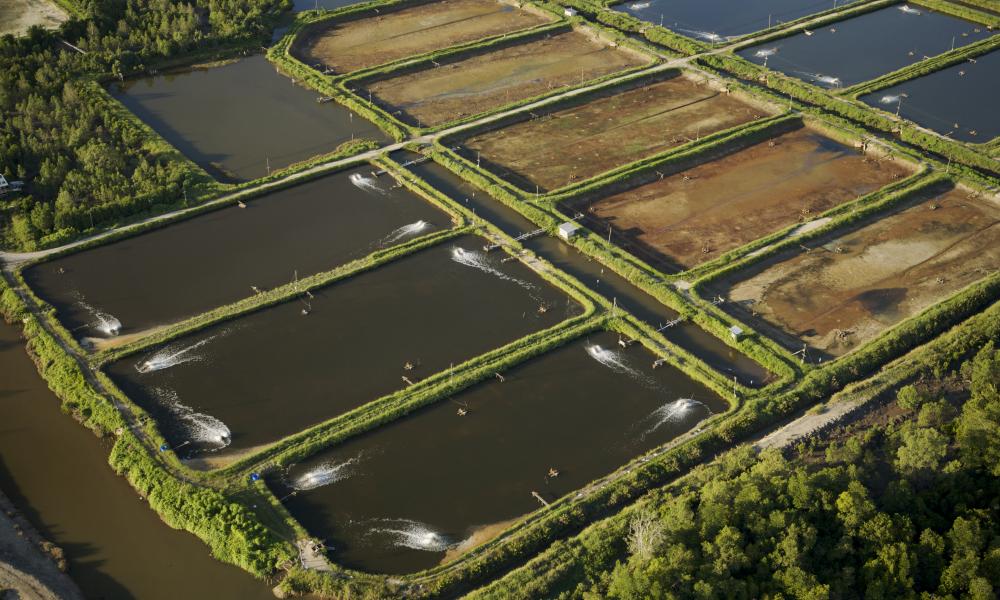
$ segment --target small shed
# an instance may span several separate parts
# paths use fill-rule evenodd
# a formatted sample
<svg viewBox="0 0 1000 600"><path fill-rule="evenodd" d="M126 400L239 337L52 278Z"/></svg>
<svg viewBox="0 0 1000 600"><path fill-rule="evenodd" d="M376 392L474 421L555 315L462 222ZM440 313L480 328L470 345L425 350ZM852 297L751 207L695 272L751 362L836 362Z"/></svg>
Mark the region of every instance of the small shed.
<svg viewBox="0 0 1000 600"><path fill-rule="evenodd" d="M743 337L744 333L743 329L736 325L731 325L728 330L731 336L735 341L739 341Z"/></svg>
<svg viewBox="0 0 1000 600"><path fill-rule="evenodd" d="M573 17L577 15L578 11L573 8L568 7L564 8L564 15L568 17Z"/></svg>
<svg viewBox="0 0 1000 600"><path fill-rule="evenodd" d="M559 226L557 232L559 237L568 241L575 235L580 228L580 226L573 222L565 222Z"/></svg>

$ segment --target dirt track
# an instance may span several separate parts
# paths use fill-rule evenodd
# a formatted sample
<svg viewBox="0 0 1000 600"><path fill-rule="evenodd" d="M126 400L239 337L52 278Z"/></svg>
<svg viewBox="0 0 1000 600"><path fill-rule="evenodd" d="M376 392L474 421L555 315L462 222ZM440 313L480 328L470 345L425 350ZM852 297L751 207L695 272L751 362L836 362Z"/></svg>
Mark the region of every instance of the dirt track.
<svg viewBox="0 0 1000 600"><path fill-rule="evenodd" d="M310 30L293 48L293 53L307 64L314 65L319 64L338 73L345 73L456 45L533 27L556 19L524 10L493 0L442 0L437 2L419 5L382 15L336 22Z"/></svg>
<svg viewBox="0 0 1000 600"><path fill-rule="evenodd" d="M815 218L819 214L842 203L867 194L910 172L893 162L868 161L858 152L807 129L799 129L687 170L599 200L591 205L588 214L595 230L606 232L611 225L629 247L643 258L671 269L691 267L788 226Z"/></svg>

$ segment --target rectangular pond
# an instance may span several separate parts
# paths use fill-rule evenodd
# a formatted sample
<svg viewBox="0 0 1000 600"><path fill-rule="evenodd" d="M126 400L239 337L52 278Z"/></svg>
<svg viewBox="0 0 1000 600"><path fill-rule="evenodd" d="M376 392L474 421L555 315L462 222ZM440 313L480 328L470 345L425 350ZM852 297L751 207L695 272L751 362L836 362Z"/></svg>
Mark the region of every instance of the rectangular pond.
<svg viewBox="0 0 1000 600"><path fill-rule="evenodd" d="M733 148L724 156L678 172L669 168L629 180L589 197L568 201L566 213L584 212L584 224L605 236L611 227L614 240L643 259L668 271L684 270L716 258L729 251L797 223L807 223L829 209L872 192L897 179L910 174L910 170L890 160L879 161L808 128L801 128L741 149Z"/></svg>
<svg viewBox="0 0 1000 600"><path fill-rule="evenodd" d="M588 257L572 246L554 237L546 235L523 241L525 247L575 278L591 290L614 302L648 324L660 327L678 318L679 314L608 268ZM711 367L749 387L761 387L773 380L773 375L757 363L690 321L682 321L662 331L665 337L707 363ZM535 230L536 226L512 209L495 200L438 164L430 161L406 167L480 216L484 217L512 237ZM400 152L393 158L401 163L415 159L414 155Z"/></svg>
<svg viewBox="0 0 1000 600"><path fill-rule="evenodd" d="M968 285L994 272L1000 263L1000 206L995 199L978 199L959 189L932 188L921 192L891 213L809 243L809 250L788 250L745 270L739 271L712 285L730 298L721 306L758 323L796 351L804 341L822 356L840 356L873 338L886 329L944 299Z"/></svg>
<svg viewBox="0 0 1000 600"><path fill-rule="evenodd" d="M202 330L110 365L107 372L125 392L154 416L166 438L175 446L189 442L179 454L189 456L211 450L247 450L297 432L400 389L440 371L579 313L580 307L517 261L501 262L505 253L481 253L484 239L466 235L324 288L309 298L302 298Z"/></svg>
<svg viewBox="0 0 1000 600"><path fill-rule="evenodd" d="M450 216L405 189L394 187L395 181L388 175L372 178L373 167L367 165L249 200L244 208L232 206L113 243L39 264L25 271L25 279L39 296L56 307L59 320L79 338L91 338L97 347L120 343L153 327L168 324L253 295L252 287L269 289L315 273L325 271L375 251L452 225Z"/></svg>
<svg viewBox="0 0 1000 600"><path fill-rule="evenodd" d="M849 87L916 63L924 59L989 37L992 33L985 26L967 21L914 4L901 4L884 8L810 31L808 35L802 33L737 52L743 58L818 85L831 88Z"/></svg>
<svg viewBox="0 0 1000 600"><path fill-rule="evenodd" d="M553 21L556 17L520 9L510 4L496 0L442 0L381 9L320 23L304 31L296 41L292 49L293 54L303 62L323 70L346 73L445 48L523 29Z"/></svg>
<svg viewBox="0 0 1000 600"><path fill-rule="evenodd" d="M986 143L1000 135L1000 121L997 117L997 100L1000 96L1000 51L995 51L944 69L861 97L863 102L890 112L898 112L903 117L934 131L964 142Z"/></svg>
<svg viewBox="0 0 1000 600"><path fill-rule="evenodd" d="M316 538L325 539L334 561L363 571L405 573L430 568L492 538L517 518L541 507L533 492L550 502L575 491L637 456L680 435L711 414L726 411L726 402L706 387L667 365L652 369L655 357L638 344L619 350L615 334L601 332L549 352L507 372L503 383L491 379L414 414L343 443L291 468L280 481L272 480L281 496L296 492L284 502L292 513Z"/></svg>
<svg viewBox="0 0 1000 600"><path fill-rule="evenodd" d="M724 42L783 22L787 22L850 3L851 0L642 0L629 0L611 7L643 20L666 27L677 33L703 41L713 43Z"/></svg>
<svg viewBox="0 0 1000 600"><path fill-rule="evenodd" d="M563 87L579 85L591 80L648 63L650 59L633 51L614 48L590 32L569 30L486 49L470 54L440 59L436 64L366 83L361 95L371 94L379 104L409 124L420 126L436 126L551 92Z"/></svg>
<svg viewBox="0 0 1000 600"><path fill-rule="evenodd" d="M112 85L110 90L113 95L168 142L218 179L226 181L244 181L266 176L270 172L333 151L342 143L355 139L371 139L381 142L389 139L376 126L335 103L317 103L317 93L297 85L290 79L276 72L275 67L262 56L254 56L211 68L192 68Z"/></svg>
<svg viewBox="0 0 1000 600"><path fill-rule="evenodd" d="M683 75L675 75L664 80L644 81L625 89L608 90L586 99L545 112L540 112L538 117L477 133L457 141L463 155L527 191L550 191L683 144L702 136L748 122L767 112Z"/></svg>

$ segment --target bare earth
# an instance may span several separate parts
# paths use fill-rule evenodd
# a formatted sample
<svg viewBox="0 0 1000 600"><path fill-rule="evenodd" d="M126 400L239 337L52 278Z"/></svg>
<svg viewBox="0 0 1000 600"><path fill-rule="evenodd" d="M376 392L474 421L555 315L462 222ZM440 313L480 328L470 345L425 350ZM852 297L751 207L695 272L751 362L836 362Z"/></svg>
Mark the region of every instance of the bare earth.
<svg viewBox="0 0 1000 600"><path fill-rule="evenodd" d="M765 111L682 76L669 79L594 100L500 129L475 135L462 142L464 154L474 160L480 154L485 166L530 192L537 186L542 192L555 189L683 144L694 138L748 122Z"/></svg>
<svg viewBox="0 0 1000 600"><path fill-rule="evenodd" d="M378 65L435 50L528 28L555 20L555 18L529 12L495 0L441 0L404 9L379 16L335 22L310 31L295 46L293 53L309 65L319 64L338 73L345 73Z"/></svg>
<svg viewBox="0 0 1000 600"><path fill-rule="evenodd" d="M750 305L761 319L778 329L779 335L791 335L832 356L842 355L893 325L942 300L1000 267L1000 208L995 201L969 198L965 191L953 190L897 212L809 251L768 261L748 279L730 284L729 300Z"/></svg>
<svg viewBox="0 0 1000 600"><path fill-rule="evenodd" d="M687 170L599 200L591 205L587 217L597 231L606 232L611 225L630 249L643 258L672 267L689 268L798 222L804 222L831 208L879 189L893 180L910 174L905 168L895 163L867 160L861 153L808 129L799 129Z"/></svg>
<svg viewBox="0 0 1000 600"><path fill-rule="evenodd" d="M37 25L47 29L55 29L69 17L57 6L45 0L0 0L0 35L11 34L16 36L24 34L32 26Z"/></svg>
<svg viewBox="0 0 1000 600"><path fill-rule="evenodd" d="M380 102L407 123L424 126L435 126L539 95L562 86L572 86L628 68L642 65L649 61L632 52L617 50L583 33L568 31L523 43L477 54L461 60L373 82L366 87Z"/></svg>

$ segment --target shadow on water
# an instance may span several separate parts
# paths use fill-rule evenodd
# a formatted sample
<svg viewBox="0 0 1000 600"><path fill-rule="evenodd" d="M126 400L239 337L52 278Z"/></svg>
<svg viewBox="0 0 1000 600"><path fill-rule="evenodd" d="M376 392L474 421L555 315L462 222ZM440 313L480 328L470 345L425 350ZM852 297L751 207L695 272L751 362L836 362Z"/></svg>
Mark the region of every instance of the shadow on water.
<svg viewBox="0 0 1000 600"><path fill-rule="evenodd" d="M374 125L335 103L316 103L316 93L299 86L278 73L264 56L254 56L221 66L206 69L196 68L111 85L111 94L192 160L223 181L243 181L266 176L269 172L332 151L342 143L355 138L386 141L385 135Z"/></svg>
<svg viewBox="0 0 1000 600"><path fill-rule="evenodd" d="M152 413L169 441L176 445L188 442L181 454L202 450L218 450L232 442L232 449L247 449L303 430L445 369L579 313L581 306L547 284L520 262L502 262L503 252L482 253L483 238L465 235L316 291L313 298L294 300L204 330L110 365L108 372L124 391Z"/></svg>
<svg viewBox="0 0 1000 600"><path fill-rule="evenodd" d="M993 34L986 27L916 5L908 11L900 10L901 5L894 5L840 22L831 27L817 28L808 35L800 34L740 51L739 55L746 59L769 67L810 82L831 87L845 87L866 81L950 50L985 39Z"/></svg>
<svg viewBox="0 0 1000 600"><path fill-rule="evenodd" d="M349 441L293 467L282 481L273 481L282 497L301 489L285 503L314 536L329 540L335 561L367 571L402 573L428 568L496 535L506 523L541 506L532 491L550 502L576 490L639 455L680 435L708 416L726 410L725 402L708 389L668 365L652 369L653 356L638 344L621 350L615 334L600 332L564 346L504 373L504 383L491 379L403 419Z"/></svg>
<svg viewBox="0 0 1000 600"><path fill-rule="evenodd" d="M108 446L59 410L59 402L38 376L13 328L0 323L0 476L0 487L44 536L64 549L70 565L70 574L90 599L113 599L172 600L178 598L259 599L273 598L268 585L235 568L212 559L208 547L190 534L170 529L107 464Z"/></svg>
<svg viewBox="0 0 1000 600"><path fill-rule="evenodd" d="M677 318L678 314L609 269L587 257L574 248L550 236L543 236L523 242L526 247L578 279L594 291L610 300L615 299L619 305L647 323L659 327ZM757 363L690 322L682 322L663 331L666 338L696 355L718 371L737 377L742 384L758 388L769 381L771 374ZM437 163L425 162L407 167L435 187L496 225L506 233L514 236L536 229L534 225L515 211L488 197L486 193L465 182ZM393 158L402 163L419 157L411 153L394 153Z"/></svg>
<svg viewBox="0 0 1000 600"><path fill-rule="evenodd" d="M25 276L34 290L57 309L60 320L78 336L109 337L99 330L98 311L115 317L125 335L172 322L252 295L252 286L269 289L365 256L382 246L406 241L414 236L450 228L450 217L420 198L401 188L391 189L396 182L388 175L372 180L369 165L285 189L248 202L246 208L230 207L101 247L47 262L27 270Z"/></svg>

